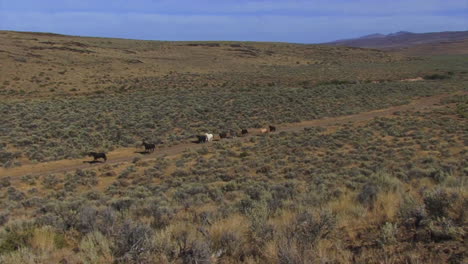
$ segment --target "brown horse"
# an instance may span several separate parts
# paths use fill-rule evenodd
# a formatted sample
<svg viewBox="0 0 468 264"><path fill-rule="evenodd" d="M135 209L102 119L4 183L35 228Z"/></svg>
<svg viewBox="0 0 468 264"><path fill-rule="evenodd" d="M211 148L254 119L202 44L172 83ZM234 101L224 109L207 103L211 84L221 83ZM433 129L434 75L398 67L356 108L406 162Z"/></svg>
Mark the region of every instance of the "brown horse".
<svg viewBox="0 0 468 264"><path fill-rule="evenodd" d="M142 145L145 147L145 152L154 152L155 148L155 144L151 143L146 143L144 140Z"/></svg>
<svg viewBox="0 0 468 264"><path fill-rule="evenodd" d="M89 151L88 156L91 156L95 159L92 161L97 161L97 159L102 158L104 161L105 163L107 160L107 158L105 153L90 152Z"/></svg>

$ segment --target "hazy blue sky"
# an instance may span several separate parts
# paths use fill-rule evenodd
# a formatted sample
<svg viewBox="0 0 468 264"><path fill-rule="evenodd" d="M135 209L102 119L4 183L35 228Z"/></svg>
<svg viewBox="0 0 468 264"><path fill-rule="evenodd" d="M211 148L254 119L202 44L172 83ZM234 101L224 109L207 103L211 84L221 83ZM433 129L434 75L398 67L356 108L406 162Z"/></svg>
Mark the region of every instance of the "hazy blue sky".
<svg viewBox="0 0 468 264"><path fill-rule="evenodd" d="M0 0L0 30L11 30L49 32L76 35L162 40L230 40L273 41L315 43L359 36L377 32L388 33L402 30L416 32L468 30L468 0L304 0L164 0L160 1L154 0Z"/></svg>

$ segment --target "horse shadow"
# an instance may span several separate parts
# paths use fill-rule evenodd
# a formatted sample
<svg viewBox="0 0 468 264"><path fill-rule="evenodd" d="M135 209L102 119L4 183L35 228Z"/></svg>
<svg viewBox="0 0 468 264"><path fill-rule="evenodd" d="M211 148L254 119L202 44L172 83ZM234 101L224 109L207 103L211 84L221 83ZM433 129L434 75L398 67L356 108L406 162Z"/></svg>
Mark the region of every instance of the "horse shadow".
<svg viewBox="0 0 468 264"><path fill-rule="evenodd" d="M143 151L135 151L134 153L142 154L143 155L147 155L152 153L153 152Z"/></svg>
<svg viewBox="0 0 468 264"><path fill-rule="evenodd" d="M94 160L90 161L83 161L83 163L93 164L98 163L106 163L104 161Z"/></svg>

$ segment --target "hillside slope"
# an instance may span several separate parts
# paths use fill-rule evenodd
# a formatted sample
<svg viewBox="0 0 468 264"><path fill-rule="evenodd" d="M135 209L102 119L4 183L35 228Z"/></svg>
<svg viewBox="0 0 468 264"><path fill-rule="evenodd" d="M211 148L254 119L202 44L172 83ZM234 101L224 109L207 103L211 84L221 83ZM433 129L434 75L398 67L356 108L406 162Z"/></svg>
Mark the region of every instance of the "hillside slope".
<svg viewBox="0 0 468 264"><path fill-rule="evenodd" d="M132 90L145 84L150 88L185 87L206 87L229 86L234 83L239 86L282 84L297 84L304 81L324 81L337 78L336 74L344 71L340 67L358 63L367 64L406 61L405 57L380 51L341 47L279 43L235 42L169 42L80 37L41 33L0 31L0 95L22 95L35 96L64 94L69 95L93 92L121 91ZM359 72L348 73L353 78L370 79L378 77L359 76Z"/></svg>
<svg viewBox="0 0 468 264"><path fill-rule="evenodd" d="M421 45L425 45L425 50L432 45L445 48L444 52L448 53L452 50L448 44L461 43L466 45L466 41L468 40L468 31L459 31L455 32L444 32L422 33L400 32L386 35L378 34L374 34L353 39L342 40L326 43L326 45L335 46L343 46L367 48L384 49L390 50L399 49L412 48L412 50L416 50ZM419 54L425 55L428 53L419 52Z"/></svg>

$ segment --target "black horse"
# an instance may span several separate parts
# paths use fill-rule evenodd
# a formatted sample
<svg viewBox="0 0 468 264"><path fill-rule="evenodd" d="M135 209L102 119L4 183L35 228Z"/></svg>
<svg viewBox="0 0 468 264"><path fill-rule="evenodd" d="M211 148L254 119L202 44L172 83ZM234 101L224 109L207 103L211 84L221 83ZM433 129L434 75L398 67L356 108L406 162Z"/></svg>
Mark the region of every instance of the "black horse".
<svg viewBox="0 0 468 264"><path fill-rule="evenodd" d="M269 129L270 132L275 132L276 131L276 127L275 126L271 126L270 124Z"/></svg>
<svg viewBox="0 0 468 264"><path fill-rule="evenodd" d="M208 139L206 135L197 135L198 143L204 143L208 141Z"/></svg>
<svg viewBox="0 0 468 264"><path fill-rule="evenodd" d="M248 134L248 130L246 129L242 129L241 134L244 135Z"/></svg>
<svg viewBox="0 0 468 264"><path fill-rule="evenodd" d="M143 144L142 144L145 148L145 152L154 152L155 148L155 144L151 143L147 143L143 141Z"/></svg>
<svg viewBox="0 0 468 264"><path fill-rule="evenodd" d="M107 158L105 153L90 152L89 151L88 156L92 156L94 159L94 161L97 161L97 159L102 158L104 161L105 163L107 160Z"/></svg>

